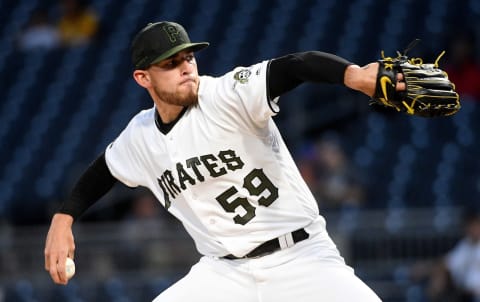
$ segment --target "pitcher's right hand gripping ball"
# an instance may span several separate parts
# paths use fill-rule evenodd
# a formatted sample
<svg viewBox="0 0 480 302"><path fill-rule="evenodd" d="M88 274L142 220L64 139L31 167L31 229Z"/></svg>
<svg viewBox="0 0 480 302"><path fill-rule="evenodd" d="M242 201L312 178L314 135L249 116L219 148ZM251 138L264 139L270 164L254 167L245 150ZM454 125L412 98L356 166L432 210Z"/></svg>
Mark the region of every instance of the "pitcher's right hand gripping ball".
<svg viewBox="0 0 480 302"><path fill-rule="evenodd" d="M382 59L378 60L379 64L379 68L377 77L376 90L372 100L374 103L394 108L398 111L406 112L407 114L425 117L446 116L454 114L461 108L458 94L455 90L455 86L448 78L447 73L438 67L438 62L445 52L441 53L433 64L424 64L422 58L408 58L406 54L419 40L414 40L405 51L403 55L398 52L397 58L385 57L382 50ZM396 91L397 73L402 73L404 78L406 89L405 91Z"/></svg>

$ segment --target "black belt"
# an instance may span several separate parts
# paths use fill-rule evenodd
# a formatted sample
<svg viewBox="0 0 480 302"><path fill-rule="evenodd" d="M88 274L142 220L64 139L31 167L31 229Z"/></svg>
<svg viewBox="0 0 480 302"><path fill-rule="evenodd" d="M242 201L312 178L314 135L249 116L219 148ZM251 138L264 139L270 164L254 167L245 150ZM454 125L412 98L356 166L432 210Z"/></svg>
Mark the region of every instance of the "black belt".
<svg viewBox="0 0 480 302"><path fill-rule="evenodd" d="M244 256L242 257L237 257L231 254L227 255L221 258L223 258L232 260L236 259L255 258L261 257L274 252L280 249L291 246L296 243L304 240L308 238L309 234L302 228L286 235L276 238L270 240L263 243ZM291 235L290 239L287 238Z"/></svg>

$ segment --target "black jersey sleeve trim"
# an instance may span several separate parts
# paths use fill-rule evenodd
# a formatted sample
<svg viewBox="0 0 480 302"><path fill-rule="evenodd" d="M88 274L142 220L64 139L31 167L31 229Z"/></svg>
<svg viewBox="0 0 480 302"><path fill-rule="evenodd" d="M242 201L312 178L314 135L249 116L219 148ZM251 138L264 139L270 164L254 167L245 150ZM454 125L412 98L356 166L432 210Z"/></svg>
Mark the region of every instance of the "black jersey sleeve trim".
<svg viewBox="0 0 480 302"><path fill-rule="evenodd" d="M79 179L72 190L68 198L60 207L57 212L71 215L76 220L91 206L109 191L117 181L110 172L106 163L104 151L96 160L92 162Z"/></svg>
<svg viewBox="0 0 480 302"><path fill-rule="evenodd" d="M270 64L272 61L270 60L267 64L266 81L267 89L267 102L269 107L271 111L275 113L275 114L279 112L279 110L277 110L272 106L272 102L275 102L275 98L271 98L271 93L269 87L269 81L270 75L269 77L270 71Z"/></svg>
<svg viewBox="0 0 480 302"><path fill-rule="evenodd" d="M291 54L271 60L269 64L269 69L267 75L267 95L270 100L275 98L293 89L302 83L307 82L343 84L345 71L348 66L353 64L345 59L332 54L318 51L310 51L306 52L296 53Z"/></svg>

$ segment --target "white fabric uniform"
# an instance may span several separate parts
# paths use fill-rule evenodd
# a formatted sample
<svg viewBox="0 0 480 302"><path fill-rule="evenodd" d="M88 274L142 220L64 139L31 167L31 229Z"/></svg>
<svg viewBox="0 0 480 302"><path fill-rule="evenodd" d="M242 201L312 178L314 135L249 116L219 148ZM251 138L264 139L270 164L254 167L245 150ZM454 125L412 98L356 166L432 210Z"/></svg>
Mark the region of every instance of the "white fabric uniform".
<svg viewBox="0 0 480 302"><path fill-rule="evenodd" d="M379 301L378 297L356 277L346 265L326 233L324 220L319 214L317 203L303 180L272 119L279 109L276 100L268 101L266 87L267 61L246 68L239 67L219 78L200 76L199 104L188 109L167 134L160 133L155 123L155 108L143 111L134 117L124 131L106 150L105 158L112 175L127 185L148 187L169 211L181 221L193 239L199 252L205 256L184 279L159 296L155 301L291 301L282 297L286 282L297 293L307 289L306 279L311 279L311 293L299 301L315 301L322 296L318 282L324 280L331 280L329 288L339 295L351 292L347 298L327 301ZM265 257L249 260L227 260L218 258L230 254L241 257L262 243L303 227L311 234L311 238L296 244L295 252L309 255L301 260L294 256L292 247ZM279 272L283 271L285 279L268 289L270 293L262 298L258 291L256 278L252 273L250 265L256 266L260 269L274 267L274 273L270 277L281 280ZM279 265L295 259L305 264L283 270ZM325 268L321 259L334 260L335 265ZM337 286L332 285L336 273L332 272L333 267L339 267ZM357 286L363 289L365 299L359 299L360 292L351 291ZM227 294L231 287L240 289L238 296ZM225 284L225 295L212 290ZM297 280L292 280L288 273L299 272ZM202 296L195 292L195 288L206 292ZM289 247L292 242L287 241L284 245ZM310 247L302 251L301 246ZM304 269L314 269L307 273ZM316 256L315 251L322 251Z"/></svg>

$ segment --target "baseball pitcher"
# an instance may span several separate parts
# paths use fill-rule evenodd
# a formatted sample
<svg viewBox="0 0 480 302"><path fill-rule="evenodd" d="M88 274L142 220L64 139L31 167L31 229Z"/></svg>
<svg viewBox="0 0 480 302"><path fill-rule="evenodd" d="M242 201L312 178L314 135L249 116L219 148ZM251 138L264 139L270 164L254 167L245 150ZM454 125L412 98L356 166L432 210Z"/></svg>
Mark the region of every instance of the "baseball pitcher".
<svg viewBox="0 0 480 302"><path fill-rule="evenodd" d="M118 181L130 187L142 186L151 190L166 209L183 223L202 257L186 276L154 298L156 302L188 301L205 302L249 302L380 301L379 297L347 266L327 232L324 218L320 216L317 203L300 174L272 118L280 111L279 97L304 82L337 83L366 94L384 105L402 97L408 83L401 72L391 66L376 62L361 67L335 55L314 51L291 54L244 67L237 67L220 77L199 76L194 53L209 46L206 42L192 43L183 27L175 22L148 23L134 38L131 46L134 80L148 92L153 102L152 108L139 112L119 135L87 169L79 179L70 196L53 217L46 241L45 254L45 267L56 284L66 284L65 259L74 256L73 222Z"/></svg>

